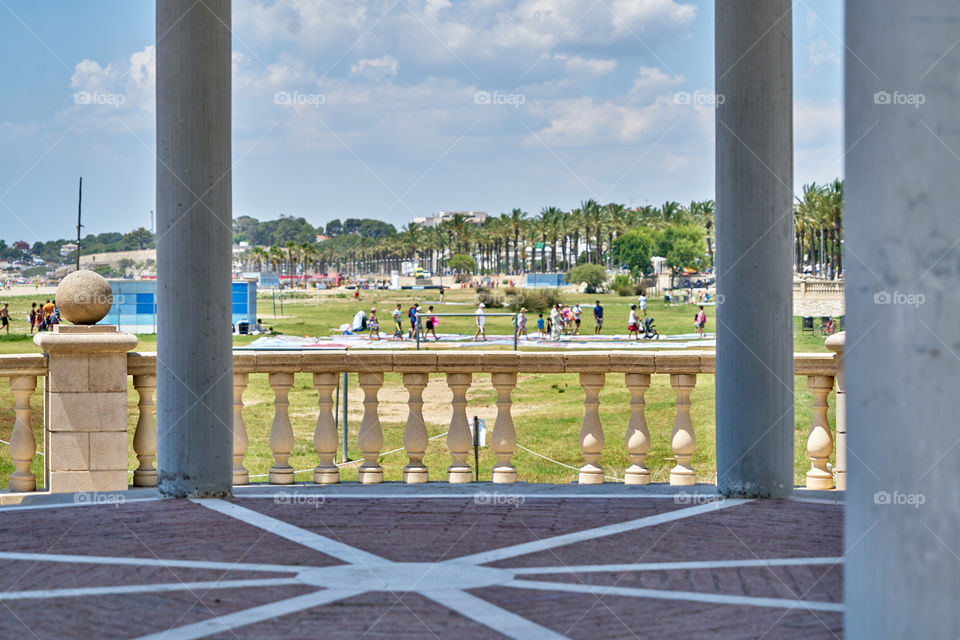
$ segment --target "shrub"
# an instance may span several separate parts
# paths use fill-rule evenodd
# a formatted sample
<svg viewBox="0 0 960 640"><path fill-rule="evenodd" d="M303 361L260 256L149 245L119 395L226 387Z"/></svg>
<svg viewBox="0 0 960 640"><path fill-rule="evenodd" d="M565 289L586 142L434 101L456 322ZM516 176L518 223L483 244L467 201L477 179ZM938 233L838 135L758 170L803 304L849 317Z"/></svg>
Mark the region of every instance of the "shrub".
<svg viewBox="0 0 960 640"><path fill-rule="evenodd" d="M505 291L504 306L515 312L524 307L529 312L537 313L548 310L558 303L562 303L562 298L559 289L523 289L508 287Z"/></svg>
<svg viewBox="0 0 960 640"><path fill-rule="evenodd" d="M585 283L587 286L586 292L593 293L602 289L607 279L607 275L605 270L602 266L594 264L581 264L568 270L565 275L565 281L570 284L576 284Z"/></svg>

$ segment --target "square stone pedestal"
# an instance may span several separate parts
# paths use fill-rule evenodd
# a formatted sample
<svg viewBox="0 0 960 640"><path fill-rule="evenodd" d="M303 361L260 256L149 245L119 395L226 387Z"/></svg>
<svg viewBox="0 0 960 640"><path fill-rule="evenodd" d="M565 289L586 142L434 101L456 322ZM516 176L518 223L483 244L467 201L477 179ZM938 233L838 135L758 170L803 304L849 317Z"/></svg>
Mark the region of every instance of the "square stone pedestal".
<svg viewBox="0 0 960 640"><path fill-rule="evenodd" d="M48 372L45 389L45 465L46 487L51 493L126 490L128 486L127 389L127 352L137 345L137 336L119 332L113 325L57 325L53 332L38 334L33 341L48 354Z"/></svg>

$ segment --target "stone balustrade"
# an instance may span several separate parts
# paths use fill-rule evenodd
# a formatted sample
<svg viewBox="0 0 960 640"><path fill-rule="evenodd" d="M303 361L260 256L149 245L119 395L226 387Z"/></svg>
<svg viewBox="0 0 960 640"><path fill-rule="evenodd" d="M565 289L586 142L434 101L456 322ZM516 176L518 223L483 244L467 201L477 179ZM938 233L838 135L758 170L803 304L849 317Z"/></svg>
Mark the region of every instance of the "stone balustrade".
<svg viewBox="0 0 960 640"><path fill-rule="evenodd" d="M714 352L586 352L546 353L528 352L292 351L276 352L238 351L234 352L233 481L238 486L251 481L244 462L249 442L243 416L243 397L253 375L264 375L275 399L268 444L274 458L267 477L271 484L293 484L295 471L288 462L295 443L287 401L296 374L311 374L318 406L313 443L317 458L312 481L321 485L340 482L340 472L334 461L339 441L333 409L333 393L341 373L357 374L363 394L363 415L356 441L363 458L357 474L360 483L382 483L384 473L379 461L383 446L378 397L386 373L400 373L409 398L402 444L409 459L403 470L404 483L426 483L429 471L423 462L429 441L423 415L423 393L431 374L442 374L453 396L446 449L451 459L445 477L451 483L472 482L475 473L468 458L473 441L466 413L466 396L477 376L490 375L496 398L496 417L489 443L496 460L489 479L496 483L509 483L524 479L513 463L518 441L512 414L513 402L524 402L514 394L519 374L576 374L584 395L579 445L582 458L578 481L583 484L601 484L607 474L600 459L606 435L622 433L628 467L622 472L625 484L649 484L652 477L644 462L652 444L646 420L645 394L654 375L667 375L675 396L675 419L670 441L675 463L669 474L670 485L695 485L697 471L692 464L697 444L690 401L700 374L715 374ZM795 375L805 376L814 401L807 447L811 465L807 475L807 487L821 489L843 488L845 453L838 450L834 469L827 468L835 444L827 418L827 398L837 375L837 361L842 355L842 339L830 345L838 354L795 354ZM47 375L47 362L43 355L0 356L0 377L8 377L15 400L16 419L10 449L16 470L10 477L10 491L33 491L37 483L29 469L37 449L30 427L29 402L38 378ZM131 352L126 355L127 371L140 400L133 444L138 463L131 480L135 487L157 486L156 454L157 445L154 397L156 386L156 354ZM600 392L606 384L619 383L619 373L630 396L630 414L626 424L602 424L600 417Z"/></svg>

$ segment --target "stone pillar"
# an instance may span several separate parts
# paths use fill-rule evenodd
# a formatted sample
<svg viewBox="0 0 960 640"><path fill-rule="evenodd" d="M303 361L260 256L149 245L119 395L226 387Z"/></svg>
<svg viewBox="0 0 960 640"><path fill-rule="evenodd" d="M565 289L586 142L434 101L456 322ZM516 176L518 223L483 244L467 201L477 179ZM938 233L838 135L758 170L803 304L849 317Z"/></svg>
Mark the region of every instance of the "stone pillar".
<svg viewBox="0 0 960 640"><path fill-rule="evenodd" d="M232 477L232 423L231 251L232 233L231 170L231 0L158 0L156 6L157 193L158 303L157 409L159 489L162 495L174 497L229 496Z"/></svg>
<svg viewBox="0 0 960 640"><path fill-rule="evenodd" d="M836 366L835 382L836 386L835 403L835 463L833 469L833 473L836 489L845 491L847 487L847 465L846 444L847 440L846 419L846 389L843 353L845 345L845 330L827 338L825 343L827 348L835 352Z"/></svg>
<svg viewBox="0 0 960 640"><path fill-rule="evenodd" d="M118 332L116 326L104 325L84 326L59 324L53 332L38 334L33 341L48 354L47 405L45 431L48 489L51 493L126 490L128 486L127 383L127 352L137 345L137 336ZM58 305L62 295L58 290Z"/></svg>
<svg viewBox="0 0 960 640"><path fill-rule="evenodd" d="M718 281L716 389L718 491L734 497L782 497L792 495L794 419L792 317L793 157L792 140L792 21L790 0L717 0L715 55L717 103L716 132L716 258Z"/></svg>
<svg viewBox="0 0 960 640"><path fill-rule="evenodd" d="M845 635L849 638L960 638L960 542L960 435L955 414L960 365L960 341L956 335L960 311L960 221L956 207L960 197L960 128L956 125L960 103L960 49L957 45L960 4L952 0L849 0L846 4L845 121L846 176L845 251L848 335L843 355L846 382L849 462L845 507Z"/></svg>

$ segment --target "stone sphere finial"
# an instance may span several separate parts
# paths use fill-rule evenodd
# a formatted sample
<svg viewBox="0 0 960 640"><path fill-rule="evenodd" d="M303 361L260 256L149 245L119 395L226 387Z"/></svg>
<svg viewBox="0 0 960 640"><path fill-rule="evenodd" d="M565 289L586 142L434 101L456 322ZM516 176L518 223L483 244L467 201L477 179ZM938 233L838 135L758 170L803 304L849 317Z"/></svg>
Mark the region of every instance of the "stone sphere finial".
<svg viewBox="0 0 960 640"><path fill-rule="evenodd" d="M57 289L55 301L62 317L77 325L94 325L105 317L113 304L113 296L109 282L99 274L88 270L78 270L68 275L62 280Z"/></svg>

